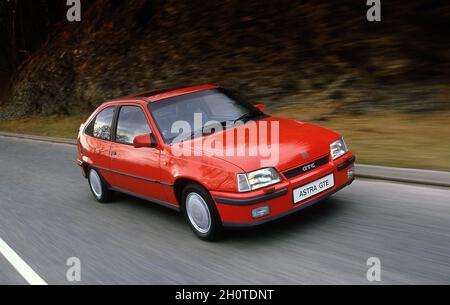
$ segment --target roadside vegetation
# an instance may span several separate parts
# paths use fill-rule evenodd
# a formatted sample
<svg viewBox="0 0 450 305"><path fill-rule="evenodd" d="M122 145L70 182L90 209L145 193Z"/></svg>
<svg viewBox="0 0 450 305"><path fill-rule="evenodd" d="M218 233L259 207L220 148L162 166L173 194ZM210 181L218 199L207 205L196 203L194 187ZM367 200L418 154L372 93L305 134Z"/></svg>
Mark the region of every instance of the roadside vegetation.
<svg viewBox="0 0 450 305"><path fill-rule="evenodd" d="M76 138L81 123L84 122L89 115L66 116L35 116L13 120L0 120L0 131L6 132L53 137L70 138Z"/></svg>
<svg viewBox="0 0 450 305"><path fill-rule="evenodd" d="M390 111L379 112L375 114L367 114L360 116L346 114L327 117L322 117L316 113L308 113L308 111L286 110L275 114L311 122L332 129L343 135L351 149L357 156L358 163L399 167L441 170L450 171L450 130L448 126L450 111L428 113L424 115L420 113L405 113Z"/></svg>
<svg viewBox="0 0 450 305"><path fill-rule="evenodd" d="M383 112L361 116L344 115L323 117L316 111L314 112L298 109L285 109L281 111L267 111L272 114L307 121L331 128L343 134L352 151L357 155L358 162L366 164L416 168L442 170L450 171L450 129L446 128L450 115L450 111L428 114L424 116L420 114L408 114L393 112ZM75 138L81 123L87 118L88 114L73 116L53 116L47 117L35 116L29 118L5 121L0 121L0 131L37 135L68 138Z"/></svg>

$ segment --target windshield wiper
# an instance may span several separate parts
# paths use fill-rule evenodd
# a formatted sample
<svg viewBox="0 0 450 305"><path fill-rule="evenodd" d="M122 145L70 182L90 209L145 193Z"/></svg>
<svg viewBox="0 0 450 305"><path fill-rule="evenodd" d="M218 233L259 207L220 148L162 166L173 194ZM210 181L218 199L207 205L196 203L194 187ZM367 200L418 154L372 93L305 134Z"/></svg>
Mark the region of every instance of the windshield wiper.
<svg viewBox="0 0 450 305"><path fill-rule="evenodd" d="M234 120L233 124L236 124L236 122L241 121L242 121L256 117L263 114L261 111L257 110L255 110L247 113L241 116Z"/></svg>
<svg viewBox="0 0 450 305"><path fill-rule="evenodd" d="M205 130L207 126L205 126L201 129L193 131L189 134L188 134L182 138L182 141L193 139L200 136L208 135L212 134L216 132L216 130L217 129L213 128L214 131L209 132L205 132Z"/></svg>
<svg viewBox="0 0 450 305"><path fill-rule="evenodd" d="M233 124L229 127L229 122L225 121L218 123L222 126L223 130L224 130L235 125L237 121L249 119L262 115L264 113L258 110L256 110L245 114L234 120ZM217 132L217 131L214 127L213 129L214 131L209 132L205 132L206 127L211 127L209 126L205 126L201 129L193 131L189 134L187 134L180 140L183 141L194 139L199 136L210 135Z"/></svg>
<svg viewBox="0 0 450 305"><path fill-rule="evenodd" d="M193 139L200 135L203 135L203 130L195 130L197 131L193 131L189 134L188 134L181 139L181 141L185 141L188 140Z"/></svg>

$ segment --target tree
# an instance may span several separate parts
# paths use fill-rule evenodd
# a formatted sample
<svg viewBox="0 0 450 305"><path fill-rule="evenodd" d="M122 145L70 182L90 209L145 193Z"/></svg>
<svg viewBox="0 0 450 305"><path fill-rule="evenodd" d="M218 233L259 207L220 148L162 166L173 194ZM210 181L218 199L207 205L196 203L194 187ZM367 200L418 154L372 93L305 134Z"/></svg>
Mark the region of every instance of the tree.
<svg viewBox="0 0 450 305"><path fill-rule="evenodd" d="M8 64L8 68L10 73L14 72L22 61L40 46L49 36L49 32L54 29L53 25L60 20L65 19L65 1L60 1L42 0L38 1L20 0L0 0L0 47L1 45L0 57Z"/></svg>

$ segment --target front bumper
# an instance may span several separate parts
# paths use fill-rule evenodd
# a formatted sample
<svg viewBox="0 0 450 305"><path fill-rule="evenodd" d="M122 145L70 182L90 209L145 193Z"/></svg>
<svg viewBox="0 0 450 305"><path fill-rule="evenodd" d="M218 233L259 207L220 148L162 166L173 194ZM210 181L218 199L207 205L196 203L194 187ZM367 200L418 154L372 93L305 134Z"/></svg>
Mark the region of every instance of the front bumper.
<svg viewBox="0 0 450 305"><path fill-rule="evenodd" d="M354 180L353 176L348 176L349 170L354 170L355 157L350 153L348 153L340 158L312 171L290 179L285 179L277 185L253 192L245 193L228 193L211 191L211 194L215 202L224 227L227 228L247 228L261 225L299 211L329 197L345 187L351 184ZM333 173L335 185L324 192L313 196L297 204L293 203L293 191L298 188ZM255 219L252 216L252 209L269 205L270 215Z"/></svg>

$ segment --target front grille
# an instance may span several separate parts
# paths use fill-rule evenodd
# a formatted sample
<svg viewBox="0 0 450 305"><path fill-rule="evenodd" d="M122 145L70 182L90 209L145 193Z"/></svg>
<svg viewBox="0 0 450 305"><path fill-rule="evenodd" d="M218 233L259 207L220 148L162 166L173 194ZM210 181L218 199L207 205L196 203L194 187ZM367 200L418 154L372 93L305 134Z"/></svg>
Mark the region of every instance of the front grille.
<svg viewBox="0 0 450 305"><path fill-rule="evenodd" d="M305 164L293 169L284 172L285 177L289 179L293 178L300 175L318 168L328 163L329 159L328 154L327 156L309 163Z"/></svg>

